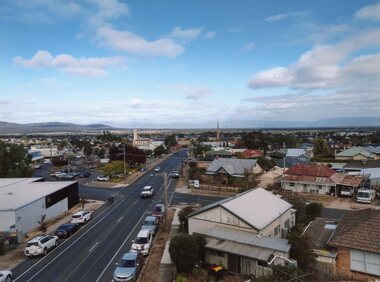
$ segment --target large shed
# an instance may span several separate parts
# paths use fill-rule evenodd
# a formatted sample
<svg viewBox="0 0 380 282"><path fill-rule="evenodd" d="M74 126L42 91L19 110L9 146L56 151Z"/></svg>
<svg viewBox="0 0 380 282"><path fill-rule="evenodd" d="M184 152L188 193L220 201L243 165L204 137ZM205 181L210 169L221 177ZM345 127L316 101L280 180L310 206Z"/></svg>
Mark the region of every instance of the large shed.
<svg viewBox="0 0 380 282"><path fill-rule="evenodd" d="M75 181L49 182L45 182L43 178L0 178L0 231L4 232L13 231L18 231L19 234L23 234L38 226L38 222L43 215L46 221L57 216L79 203L78 183Z"/></svg>

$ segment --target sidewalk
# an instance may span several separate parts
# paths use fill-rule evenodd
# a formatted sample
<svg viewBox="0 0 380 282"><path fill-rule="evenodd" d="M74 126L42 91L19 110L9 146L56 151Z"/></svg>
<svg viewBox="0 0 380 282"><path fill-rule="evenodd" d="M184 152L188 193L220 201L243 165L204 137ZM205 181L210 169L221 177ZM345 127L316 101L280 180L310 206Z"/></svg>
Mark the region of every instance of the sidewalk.
<svg viewBox="0 0 380 282"><path fill-rule="evenodd" d="M161 259L161 262L158 275L157 282L167 282L172 280L172 269L174 264L173 263L170 257L169 250L170 239L174 236L179 232L180 224L178 217L178 212L180 211L181 207L177 206L175 206L175 212L170 230L168 239L166 242L165 249Z"/></svg>
<svg viewBox="0 0 380 282"><path fill-rule="evenodd" d="M42 235L44 233L36 230L34 231L28 232L28 239L26 236L24 239L17 247L17 248L12 250L8 250L5 255L0 256L0 269L11 269L15 267L22 261L25 259L24 252L23 254L27 241L36 236ZM72 214L82 209L79 203L76 207L64 213L60 218L56 219L51 223L48 222L47 227L46 234L54 234L55 230L62 224L67 223L71 218ZM91 200L84 204L84 209L93 212L105 203L101 201L97 201Z"/></svg>

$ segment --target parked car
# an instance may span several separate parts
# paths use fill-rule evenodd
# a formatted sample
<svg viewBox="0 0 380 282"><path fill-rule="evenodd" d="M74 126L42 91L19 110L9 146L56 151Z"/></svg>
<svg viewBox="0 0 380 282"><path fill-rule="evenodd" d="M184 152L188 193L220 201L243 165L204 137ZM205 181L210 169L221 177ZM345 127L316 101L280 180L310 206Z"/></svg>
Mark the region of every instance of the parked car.
<svg viewBox="0 0 380 282"><path fill-rule="evenodd" d="M157 172L161 171L160 170L160 167L156 167L154 171Z"/></svg>
<svg viewBox="0 0 380 282"><path fill-rule="evenodd" d="M79 177L84 178L89 178L87 177L91 176L91 172L87 171L83 171L79 173Z"/></svg>
<svg viewBox="0 0 380 282"><path fill-rule="evenodd" d="M180 175L178 170L173 170L171 176L173 178L179 178Z"/></svg>
<svg viewBox="0 0 380 282"><path fill-rule="evenodd" d="M68 224L63 224L58 227L55 232L55 235L59 238L67 238L69 237L77 231L78 231L78 226L77 224L67 223Z"/></svg>
<svg viewBox="0 0 380 282"><path fill-rule="evenodd" d="M148 230L140 230L135 240L131 241L133 242L131 249L131 252L140 252L144 255L146 256L148 255L152 244L152 240L153 238L152 233Z"/></svg>
<svg viewBox="0 0 380 282"><path fill-rule="evenodd" d="M88 211L84 210L76 212L72 215L71 222L73 224L85 224L90 220L92 219L92 213Z"/></svg>
<svg viewBox="0 0 380 282"><path fill-rule="evenodd" d="M147 230L151 231L152 235L154 236L156 233L158 229L159 225L159 220L157 217L153 216L147 216L145 219L141 228L141 230Z"/></svg>
<svg viewBox="0 0 380 282"><path fill-rule="evenodd" d="M58 237L56 236L44 235L46 236L39 236L35 237L27 242L24 252L25 255L28 256L47 255L48 251L58 246Z"/></svg>
<svg viewBox="0 0 380 282"><path fill-rule="evenodd" d="M108 177L110 176L100 175L97 177L97 181L109 181L110 178Z"/></svg>
<svg viewBox="0 0 380 282"><path fill-rule="evenodd" d="M375 196L376 196L375 190L367 189L361 189L360 191L359 189L356 197L356 201L360 203L370 203L375 200Z"/></svg>
<svg viewBox="0 0 380 282"><path fill-rule="evenodd" d="M165 205L163 204L156 204L150 214L158 218L159 219L160 219L164 216L165 212Z"/></svg>
<svg viewBox="0 0 380 282"><path fill-rule="evenodd" d="M58 181L73 180L75 179L73 178L75 178L73 174L69 173L63 173L57 176L56 177Z"/></svg>
<svg viewBox="0 0 380 282"><path fill-rule="evenodd" d="M341 193L340 193L343 198L343 196L346 197L352 197L354 193L354 189L350 187L343 186L341 189Z"/></svg>
<svg viewBox="0 0 380 282"><path fill-rule="evenodd" d="M117 266L113 274L113 280L116 281L136 281L143 264L143 257L141 253L134 252L130 252L124 254L120 261L116 264Z"/></svg>
<svg viewBox="0 0 380 282"><path fill-rule="evenodd" d="M153 196L154 191L152 186L145 186L142 191L141 194L141 198L149 198Z"/></svg>
<svg viewBox="0 0 380 282"><path fill-rule="evenodd" d="M12 272L9 270L3 270L1 271L0 272L0 282L11 282L12 278Z"/></svg>

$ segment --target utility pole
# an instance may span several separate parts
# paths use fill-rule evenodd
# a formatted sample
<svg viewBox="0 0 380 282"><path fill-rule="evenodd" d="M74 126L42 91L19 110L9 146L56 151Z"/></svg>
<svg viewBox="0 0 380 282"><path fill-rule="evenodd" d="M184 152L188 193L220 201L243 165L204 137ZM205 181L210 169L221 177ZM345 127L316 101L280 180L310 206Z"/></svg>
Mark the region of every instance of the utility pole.
<svg viewBox="0 0 380 282"><path fill-rule="evenodd" d="M123 160L124 176L124 181L126 184L126 159L125 146L125 142L123 145Z"/></svg>
<svg viewBox="0 0 380 282"><path fill-rule="evenodd" d="M164 225L166 230L167 224L168 219L167 221L168 210L168 198L167 200L168 195L167 190L168 190L167 179L167 173L164 173L164 204L165 208L164 221Z"/></svg>

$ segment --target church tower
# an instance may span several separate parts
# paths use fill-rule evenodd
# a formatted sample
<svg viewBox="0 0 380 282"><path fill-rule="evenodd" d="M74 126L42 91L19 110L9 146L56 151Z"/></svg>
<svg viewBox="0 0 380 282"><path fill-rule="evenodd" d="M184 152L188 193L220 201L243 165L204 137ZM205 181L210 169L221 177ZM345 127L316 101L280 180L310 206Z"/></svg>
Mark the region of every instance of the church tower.
<svg viewBox="0 0 380 282"><path fill-rule="evenodd" d="M217 127L216 138L216 142L220 143L219 144L220 147L221 143L220 145L221 141L220 136L219 119L218 118L217 123Z"/></svg>

